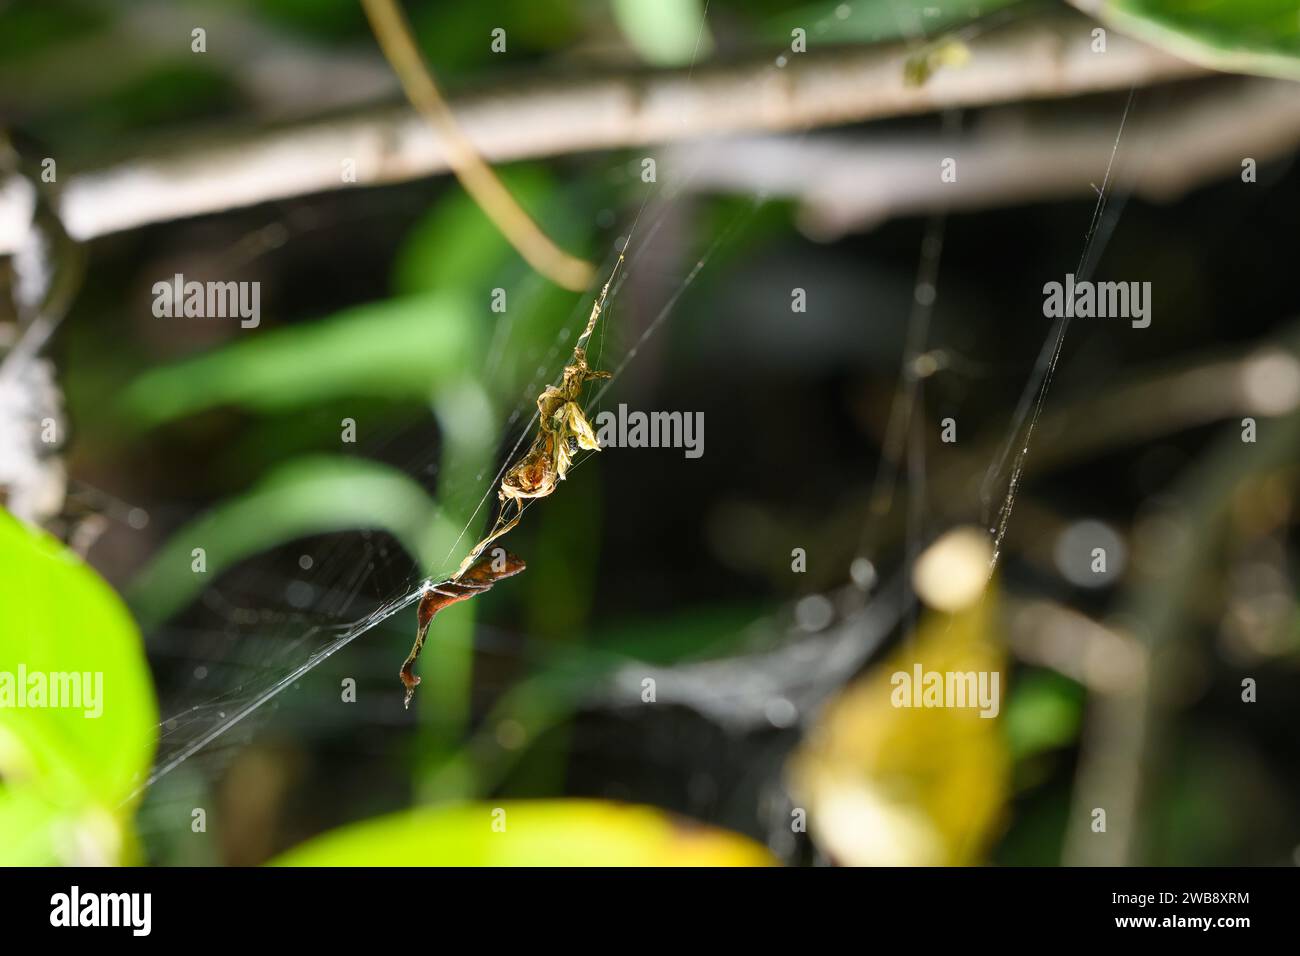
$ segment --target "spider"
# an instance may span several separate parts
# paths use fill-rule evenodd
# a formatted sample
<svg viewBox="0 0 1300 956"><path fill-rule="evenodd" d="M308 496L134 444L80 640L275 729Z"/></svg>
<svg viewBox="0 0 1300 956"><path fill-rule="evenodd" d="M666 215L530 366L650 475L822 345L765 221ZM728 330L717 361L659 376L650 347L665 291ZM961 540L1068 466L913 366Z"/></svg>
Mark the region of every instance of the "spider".
<svg viewBox="0 0 1300 956"><path fill-rule="evenodd" d="M417 609L417 638L400 671L400 677L406 690L404 704L407 708L421 679L413 673L413 667L423 647L431 621L438 611L449 605L468 599L489 589L498 581L522 572L526 566L522 559L502 548L495 548L491 555L483 556L458 578L446 580L440 583L426 585Z"/></svg>
<svg viewBox="0 0 1300 956"><path fill-rule="evenodd" d="M580 449L599 451L600 447L591 425L578 401L583 387L587 381L612 377L610 372L590 369L584 348L575 349L574 360L565 368L560 386L547 386L537 400L539 415L539 431L527 455L509 470L502 480L498 496L503 505L513 500L517 514L522 510L524 499L544 498L553 492L558 481L564 480L571 465L573 454Z"/></svg>
<svg viewBox="0 0 1300 956"><path fill-rule="evenodd" d="M612 378L611 373L590 368L585 348L600 315L611 284L625 256L621 255L594 304L584 332L579 336L570 363L564 368L559 386L548 385L538 397L539 430L526 454L504 474L497 493L501 506L492 530L470 551L454 575L438 584L426 586L417 610L417 638L399 674L406 691L405 702L408 707L420 678L413 674L413 667L421 652L432 617L444 607L486 591L497 581L525 570L524 561L501 548L493 549L493 559L482 557L489 545L518 525L527 501L548 497L566 477L578 450L600 451L600 445L580 403L583 386L591 380Z"/></svg>

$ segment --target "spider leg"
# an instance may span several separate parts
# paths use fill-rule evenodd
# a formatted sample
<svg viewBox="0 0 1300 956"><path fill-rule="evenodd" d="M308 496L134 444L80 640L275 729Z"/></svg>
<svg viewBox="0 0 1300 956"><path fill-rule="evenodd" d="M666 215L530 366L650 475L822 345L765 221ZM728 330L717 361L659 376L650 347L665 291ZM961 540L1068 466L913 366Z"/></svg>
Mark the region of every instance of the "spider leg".
<svg viewBox="0 0 1300 956"><path fill-rule="evenodd" d="M512 530L520 521L524 507L515 497L509 500L515 502L515 514L509 520L504 520L504 505L491 533L480 542L463 561L449 581L457 582L480 557L490 544Z"/></svg>

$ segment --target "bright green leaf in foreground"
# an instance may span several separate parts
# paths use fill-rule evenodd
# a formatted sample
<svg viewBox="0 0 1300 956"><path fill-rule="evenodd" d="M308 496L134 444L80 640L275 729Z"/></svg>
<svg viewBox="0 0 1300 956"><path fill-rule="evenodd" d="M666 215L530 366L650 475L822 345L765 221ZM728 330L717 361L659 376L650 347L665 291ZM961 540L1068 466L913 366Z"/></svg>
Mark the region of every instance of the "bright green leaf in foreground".
<svg viewBox="0 0 1300 956"><path fill-rule="evenodd" d="M1295 0L1106 0L1072 0L1076 6L1123 31L1207 67L1228 71L1265 74L1300 79L1300 11Z"/></svg>
<svg viewBox="0 0 1300 956"><path fill-rule="evenodd" d="M681 819L649 807L593 800L543 800L445 805L395 814L332 831L295 849L275 861L279 865L312 866L625 866L742 866L771 865L774 861L763 847L743 836Z"/></svg>
<svg viewBox="0 0 1300 956"><path fill-rule="evenodd" d="M156 742L157 712L141 642L127 609L109 586L54 538L26 527L0 509L0 864L118 863L129 850L129 800L147 771ZM43 697L33 696L40 685L46 689Z"/></svg>

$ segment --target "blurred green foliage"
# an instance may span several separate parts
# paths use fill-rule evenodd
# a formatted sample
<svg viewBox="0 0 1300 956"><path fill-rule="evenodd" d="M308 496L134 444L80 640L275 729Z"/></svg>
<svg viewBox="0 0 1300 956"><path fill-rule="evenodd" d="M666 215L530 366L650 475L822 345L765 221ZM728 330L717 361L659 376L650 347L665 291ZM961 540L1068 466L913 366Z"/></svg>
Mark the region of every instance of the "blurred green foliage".
<svg viewBox="0 0 1300 956"><path fill-rule="evenodd" d="M484 325L474 322L466 299L445 291L360 306L315 322L268 332L179 363L142 374L123 397L128 415L149 427L214 407L231 404L259 412L299 407L340 395L430 398L439 385L457 376L483 348Z"/></svg>
<svg viewBox="0 0 1300 956"><path fill-rule="evenodd" d="M789 42L791 30L799 26L807 32L809 42L844 43L878 43L927 38L1007 8L1028 6L1041 0L911 0L856 3L830 2L821 2L797 6L769 19L766 24L765 36L775 42Z"/></svg>
<svg viewBox="0 0 1300 956"><path fill-rule="evenodd" d="M455 189L413 226L398 252L393 271L394 297L307 322L259 330L258 334L176 363L145 371L128 386L120 403L124 418L138 428L151 428L205 411L233 406L261 416L371 397L425 402L436 418L437 501L399 471L375 462L311 454L286 463L246 492L214 507L176 532L135 581L129 593L138 613L151 628L188 605L215 576L244 559L302 537L342 530L383 529L396 536L424 572L436 577L454 567L472 542L471 514L492 470L504 409L521 406L526 417L536 393L564 361L555 344L558 333L583 304L526 272L516 254L467 195ZM468 780L450 780L441 768L451 758L469 718L475 607L472 601L444 610L431 632L419 700L425 729L419 746L417 776L428 799L464 796L471 791ZM574 199L536 168L516 167L503 176L519 200L557 237L578 235ZM208 575L192 574L190 550L201 545L207 550ZM489 309L495 287L507 291L507 311L498 315ZM339 447L340 432L332 427L317 440L321 450Z"/></svg>
<svg viewBox="0 0 1300 956"><path fill-rule="evenodd" d="M655 3L645 3L638 0L611 0L611 7L615 17L628 41L648 63L664 66L678 66L691 63L710 52L712 44L699 0L659 0Z"/></svg>
<svg viewBox="0 0 1300 956"><path fill-rule="evenodd" d="M383 464L356 458L316 456L288 461L243 495L225 501L177 531L155 555L134 582L129 597L144 628L154 628L195 599L212 580L241 561L292 540L333 531L374 529L387 531L406 547L413 558L428 566L442 558L451 529L443 525L438 508L419 485L402 472ZM203 548L205 573L194 574L192 550Z"/></svg>
<svg viewBox="0 0 1300 956"><path fill-rule="evenodd" d="M45 54L50 48L69 41L86 37L112 24L112 17L109 12L90 3L45 3L7 4L3 10L5 30L0 31L0 61L33 60Z"/></svg>
<svg viewBox="0 0 1300 956"><path fill-rule="evenodd" d="M1019 761L1043 752L1068 745L1076 739L1081 725L1085 692L1081 685L1053 671L1026 668L1018 675L1008 700L1004 717L1004 728L1011 754Z"/></svg>
<svg viewBox="0 0 1300 956"><path fill-rule="evenodd" d="M203 414L235 409L258 422L235 457L259 440L260 460L282 462L181 527L161 546L127 593L150 628L192 603L203 584L245 559L302 537L345 530L380 529L394 535L424 572L436 575L490 480L508 413L528 414L537 389L564 364L557 337L591 302L557 290L532 275L472 202L454 187L426 211L402 242L392 272L392 296L317 316L272 316L256 334L159 368L143 357L118 409L135 437ZM149 764L158 719L135 625L105 583L55 543L0 516L0 650L32 669L101 669L112 706L98 720L53 710L0 710L0 852L6 862L53 862L86 854L109 863L133 858L129 797ZM610 626L590 627L604 501L586 470L526 522L532 568L515 590L538 653L491 702L480 726L470 725L475 601L440 614L426 650L416 792L423 799L463 799L496 789L524 754L494 745L495 727L513 720L530 742L570 720L590 689L632 660L662 666L738 652L744 627L766 609L757 603L683 608ZM509 0L499 4L405 4L428 59L452 91L485 78L507 83L515 70L569 68L592 48L613 49L612 62L672 66L703 62L726 26L729 50L786 48L792 27L807 29L810 43L865 43L933 36L995 13L1024 17L1062 5L1015 0L909 0L863 3L710 2L618 0ZM104 5L63 0L7 7L0 37L0 84L40 104L21 124L91 154L145 132L240 115L246 95L225 63L195 63L186 46L123 50ZM683 862L762 862L762 851L734 837L681 829L654 811L579 801L571 804L508 804L508 833L491 830L492 804L462 804L389 817L331 834L284 857L282 863ZM1295 74L1300 35L1294 0L1107 0L1101 14L1118 28L1224 68ZM432 494L403 469L338 453L338 431L303 423L299 413L392 398L426 410L438 488ZM1049 757L1078 738L1084 691L1066 678L1032 669L1019 674L1002 721L1005 738L976 737L994 767ZM587 170L562 180L533 163L500 170L509 188L546 231L569 250L608 248L591 227L596 209L625 205ZM233 8L301 43L329 51L374 48L356 0L235 0L226 4L186 3L191 10ZM1168 826L1184 841L1231 799L1199 786L1211 772L1195 764L1196 793L1177 792ZM1052 792L1048 806L1028 815L1012 859L1038 863L1059 831L1067 794ZM701 201L690 242L707 248L750 200ZM89 424L99 426L113 354L91 369L75 361ZM790 209L772 202L745 218L746 241L789 233ZM899 768L867 764L846 740L847 764L875 790ZM985 773L987 812L974 829L983 842L1003 803L1002 780ZM116 49L95 71L59 70L63 52ZM937 771L926 778L935 820L953 811ZM713 256L704 284L746 255L737 242ZM892 731L884 720L846 724L863 739ZM191 548L207 549L208 578L190 572ZM506 55L490 52L490 32L508 26ZM495 287L510 295L506 315L488 310ZM83 455L108 429L91 428L79 446ZM688 344L706 334L701 322L682 331ZM978 782L952 793L980 793Z"/></svg>

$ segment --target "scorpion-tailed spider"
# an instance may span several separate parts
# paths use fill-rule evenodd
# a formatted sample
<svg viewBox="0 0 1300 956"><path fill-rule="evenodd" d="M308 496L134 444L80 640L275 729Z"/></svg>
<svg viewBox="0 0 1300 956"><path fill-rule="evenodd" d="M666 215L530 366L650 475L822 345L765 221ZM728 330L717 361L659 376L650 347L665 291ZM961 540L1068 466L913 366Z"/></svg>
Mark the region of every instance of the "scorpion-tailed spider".
<svg viewBox="0 0 1300 956"><path fill-rule="evenodd" d="M408 708L420 679L412 670L423 648L431 620L441 608L470 598L491 588L497 581L524 571L525 561L500 547L485 555L487 547L517 526L527 502L549 496L566 476L578 450L600 451L600 445L580 402L584 385L591 380L609 378L611 373L590 368L585 349L603 309L609 289L624 259L622 252L594 304L584 330L576 342L571 360L564 369L558 386L549 384L538 397L538 430L528 451L504 474L498 489L499 511L491 531L474 546L451 577L439 583L425 585L417 610L417 635L409 655L401 667L400 677L405 689L405 704Z"/></svg>

